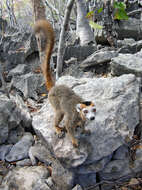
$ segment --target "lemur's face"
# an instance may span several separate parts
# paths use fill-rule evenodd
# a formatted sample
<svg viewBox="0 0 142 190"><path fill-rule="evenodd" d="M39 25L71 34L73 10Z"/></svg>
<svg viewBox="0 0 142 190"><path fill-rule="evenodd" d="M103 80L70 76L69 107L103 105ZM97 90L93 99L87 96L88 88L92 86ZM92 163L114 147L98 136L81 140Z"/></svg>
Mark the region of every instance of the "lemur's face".
<svg viewBox="0 0 142 190"><path fill-rule="evenodd" d="M94 104L95 103L89 102L84 102L80 104L75 105L77 106L76 107L77 112L79 112L83 120L94 120L96 115L96 108Z"/></svg>

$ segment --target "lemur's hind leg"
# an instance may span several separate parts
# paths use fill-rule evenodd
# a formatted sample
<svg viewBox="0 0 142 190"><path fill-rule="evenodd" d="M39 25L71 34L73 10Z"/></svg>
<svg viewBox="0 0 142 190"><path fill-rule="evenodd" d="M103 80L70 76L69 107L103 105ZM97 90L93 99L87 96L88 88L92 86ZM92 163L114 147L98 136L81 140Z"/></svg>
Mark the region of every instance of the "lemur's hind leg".
<svg viewBox="0 0 142 190"><path fill-rule="evenodd" d="M82 134L90 135L91 133L91 132L88 128L88 130L84 128L86 127L83 127Z"/></svg>
<svg viewBox="0 0 142 190"><path fill-rule="evenodd" d="M62 134L64 130L63 128L59 127L59 125L62 120L64 116L64 114L60 111L55 111L55 114L54 125L56 132L60 138L63 134Z"/></svg>
<svg viewBox="0 0 142 190"><path fill-rule="evenodd" d="M78 145L78 141L74 136L74 131L72 118L69 116L66 117L65 125L67 132L71 139L73 146L77 148L79 144Z"/></svg>

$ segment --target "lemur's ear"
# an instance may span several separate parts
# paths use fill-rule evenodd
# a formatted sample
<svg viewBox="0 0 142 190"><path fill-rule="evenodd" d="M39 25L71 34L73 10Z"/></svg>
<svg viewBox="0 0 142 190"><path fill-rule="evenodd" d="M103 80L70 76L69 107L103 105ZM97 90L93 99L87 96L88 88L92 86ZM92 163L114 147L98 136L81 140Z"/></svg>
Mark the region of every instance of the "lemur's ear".
<svg viewBox="0 0 142 190"><path fill-rule="evenodd" d="M76 107L77 112L80 112L81 110L81 104L77 104Z"/></svg>
<svg viewBox="0 0 142 190"><path fill-rule="evenodd" d="M94 106L94 103L90 101L85 101L81 103L85 105L88 106Z"/></svg>
<svg viewBox="0 0 142 190"><path fill-rule="evenodd" d="M81 103L84 104L87 106L90 106L91 105L91 101L85 101Z"/></svg>
<svg viewBox="0 0 142 190"><path fill-rule="evenodd" d="M77 104L76 107L77 112L79 112L84 108L87 106L83 103L80 104Z"/></svg>

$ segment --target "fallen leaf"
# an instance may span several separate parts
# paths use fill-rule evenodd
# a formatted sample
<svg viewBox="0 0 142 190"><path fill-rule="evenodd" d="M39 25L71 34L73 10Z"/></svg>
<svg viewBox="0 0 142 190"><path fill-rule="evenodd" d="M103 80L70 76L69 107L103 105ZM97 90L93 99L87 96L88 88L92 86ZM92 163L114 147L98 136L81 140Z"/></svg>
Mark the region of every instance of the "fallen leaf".
<svg viewBox="0 0 142 190"><path fill-rule="evenodd" d="M121 190L128 190L128 188L126 187L121 187Z"/></svg>
<svg viewBox="0 0 142 190"><path fill-rule="evenodd" d="M138 185L139 183L139 182L136 178L132 178L129 183L129 185Z"/></svg>
<svg viewBox="0 0 142 190"><path fill-rule="evenodd" d="M48 94L42 93L44 94L41 94L42 97L44 97Z"/></svg>
<svg viewBox="0 0 142 190"><path fill-rule="evenodd" d="M35 68L33 72L36 73L41 73L41 69L42 68L38 67L36 68Z"/></svg>
<svg viewBox="0 0 142 190"><path fill-rule="evenodd" d="M133 148L133 150L140 149L142 149L142 145L141 144L139 145L135 145Z"/></svg>

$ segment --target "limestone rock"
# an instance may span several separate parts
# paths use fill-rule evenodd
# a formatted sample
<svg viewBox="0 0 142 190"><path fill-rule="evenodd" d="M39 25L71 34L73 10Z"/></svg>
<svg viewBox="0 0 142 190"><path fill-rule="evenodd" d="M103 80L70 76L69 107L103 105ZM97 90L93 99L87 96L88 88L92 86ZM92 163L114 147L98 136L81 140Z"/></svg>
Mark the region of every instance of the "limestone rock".
<svg viewBox="0 0 142 190"><path fill-rule="evenodd" d="M25 103L21 97L21 95L20 97L17 93L15 96L11 96L11 100L12 98L14 102L15 100L16 105L20 112L20 116L22 123L22 127L29 128L30 128L32 124L32 120L31 115L28 108Z"/></svg>
<svg viewBox="0 0 142 190"><path fill-rule="evenodd" d="M142 40L141 40L134 42L133 43L133 39L126 39L123 41L124 40L119 40L122 42L118 42L120 46L121 44L122 46L118 51L118 53L126 53L124 54L128 53L131 53L132 54L136 53L141 50L142 46Z"/></svg>
<svg viewBox="0 0 142 190"><path fill-rule="evenodd" d="M66 60L71 59L69 58L73 57L77 58L78 61L82 61L83 60L93 53L94 53L95 49L96 51L96 46L94 45L93 47L92 45L80 46L76 45L78 46L70 46L66 48L64 58Z"/></svg>
<svg viewBox="0 0 142 190"><path fill-rule="evenodd" d="M49 146L52 147L54 153L56 157L62 161L67 167L76 167L84 163L92 163L101 159L104 157L109 156L129 139L131 139L136 125L139 123L139 84L135 76L131 74L127 75L124 75L120 77L110 78L106 78L90 79L86 78L82 79L75 79L72 77L61 77L57 83L58 84L65 84L68 86L72 87L75 92L80 95L86 100L95 101L97 112L95 121L88 123L86 127L91 130L91 136L85 136L79 135L80 141L80 145L78 149L75 149L72 145L71 141L67 133L65 138L59 139L55 134L53 126L53 122L54 112L50 105L48 101L42 108L33 118L33 126L37 134L44 139Z"/></svg>
<svg viewBox="0 0 142 190"><path fill-rule="evenodd" d="M13 170L8 172L8 173L4 178L2 184L3 189L6 188L4 189L8 188L9 189L13 187L14 189L27 190L33 190L33 187L36 186L36 185L40 179L45 179L49 177L49 171L43 166L33 166L31 167L26 167L14 169Z"/></svg>
<svg viewBox="0 0 142 190"><path fill-rule="evenodd" d="M0 95L0 103L1 101L0 110L0 132L1 130L0 135L0 144L4 143L8 138L9 132L11 130L15 128L19 125L21 121L20 112L17 107L15 102L12 100L7 98L5 95L1 94Z"/></svg>
<svg viewBox="0 0 142 190"><path fill-rule="evenodd" d="M42 75L40 74L27 73L27 74L19 76L18 75L13 77L12 82L12 83L14 87L22 92L25 98L34 98L36 101L38 98L38 93L42 87L43 83L44 85L44 80Z"/></svg>
<svg viewBox="0 0 142 190"><path fill-rule="evenodd" d="M140 31L140 29L142 26L142 22L141 20L136 18L131 18L131 17L127 20L119 20L119 22L115 22L114 28L118 35L118 39L124 40L122 39L127 38L132 38L136 40L137 40L139 36L139 39L142 39L142 31ZM104 30L102 29L100 30L96 29L94 30L95 36L95 40L96 38L97 43L105 44L108 43ZM104 24L103 20L102 20L97 23L103 26ZM138 14L134 14L133 16L134 16ZM131 9L134 10L134 7ZM140 15L140 12L139 13Z"/></svg>
<svg viewBox="0 0 142 190"><path fill-rule="evenodd" d="M16 166L23 166L21 167L26 166L31 166L32 164L30 159L23 159L25 160L21 160L16 162Z"/></svg>
<svg viewBox="0 0 142 190"><path fill-rule="evenodd" d="M29 149L32 145L34 141L33 136L29 133L25 133L25 134L21 139L21 140L14 145L11 149L9 153L8 153L6 157L6 161L11 162L21 160L27 158L28 158L28 153Z"/></svg>
<svg viewBox="0 0 142 190"><path fill-rule="evenodd" d="M52 161L52 155L51 155L49 150L42 144L40 142L36 142L33 146L30 147L29 152L29 156L31 160L32 164L33 165L37 164L37 160L43 163L48 166L49 165L51 165Z"/></svg>
<svg viewBox="0 0 142 190"><path fill-rule="evenodd" d="M114 160L110 162L105 168L102 172L99 172L100 176L100 179L103 180L108 180L112 181L124 176L132 174L132 171L130 167L129 162L128 160Z"/></svg>
<svg viewBox="0 0 142 190"><path fill-rule="evenodd" d="M10 145L10 143L15 144L23 134L24 133L24 129L23 127L27 128L31 127L32 120L29 112L21 97L17 95L15 96L10 95L10 99L5 96L4 94L0 94L0 100L1 104L0 109L0 132L1 130L0 137L0 144L3 144L6 140ZM22 123L22 127L21 125ZM18 126L18 130L17 128Z"/></svg>
<svg viewBox="0 0 142 190"><path fill-rule="evenodd" d="M96 184L96 173L89 173L85 174L81 174L76 176L76 178L77 184L82 185L80 186L84 189L90 186L92 186Z"/></svg>
<svg viewBox="0 0 142 190"><path fill-rule="evenodd" d="M110 62L113 57L117 57L118 53L114 51L104 51L100 50L100 51L96 53L96 52L91 55L84 60L80 65L81 68L85 68L101 64L105 64L109 62Z"/></svg>
<svg viewBox="0 0 142 190"><path fill-rule="evenodd" d="M139 19L131 18L127 19L129 20L122 20L122 21L120 20L119 24L117 23L115 27L116 27L116 30L118 34L119 39L128 38L135 38L133 39L137 40L138 35L140 39L142 39L141 36L142 36L142 32L139 32L139 27L142 27L142 21L140 21Z"/></svg>
<svg viewBox="0 0 142 190"><path fill-rule="evenodd" d="M120 47L130 45L136 42L133 38L125 38L122 40L117 40L117 46Z"/></svg>
<svg viewBox="0 0 142 190"><path fill-rule="evenodd" d="M36 159L42 162L46 165L51 167L52 169L52 178L56 185L59 189L60 190L64 189L65 190L71 189L73 185L74 180L74 176L73 172L68 170L67 168L62 166L62 165L59 161L59 160L55 158L54 153L47 147L49 146L45 147L42 143L41 145L41 142L37 142L35 145L30 148L29 152L29 156L31 160L33 165L37 164L36 163Z"/></svg>
<svg viewBox="0 0 142 190"><path fill-rule="evenodd" d="M111 66L111 71L112 75L117 76L119 76L123 74L133 73L134 74L138 77L141 77L142 75L142 57L140 57L140 54L142 54L142 50L141 52L133 55L134 54L119 54L119 56L112 59Z"/></svg>
<svg viewBox="0 0 142 190"><path fill-rule="evenodd" d="M1 145L0 148L0 160L4 161L7 154L8 154L12 147L12 145Z"/></svg>
<svg viewBox="0 0 142 190"><path fill-rule="evenodd" d="M25 132L23 126L22 128L21 123L19 126L9 131L9 133L7 141L8 144L15 144L21 139Z"/></svg>
<svg viewBox="0 0 142 190"><path fill-rule="evenodd" d="M45 179L39 179L36 184L32 187L32 190L52 190L50 187L46 184L46 180ZM55 190L53 189L53 190Z"/></svg>
<svg viewBox="0 0 142 190"><path fill-rule="evenodd" d="M36 40L34 35L27 32L23 32L22 34L20 30L20 32L16 29L9 27L8 30L8 32L6 31L4 36L1 41L0 46L2 46L3 52L2 50L2 54L1 52L3 58L6 62L6 70L10 70L17 66L19 64L24 64L26 60L26 58L34 52L37 51L37 47Z"/></svg>
<svg viewBox="0 0 142 190"><path fill-rule="evenodd" d="M137 147L136 151L135 160L133 166L133 168L132 169L136 172L141 172L142 156L142 148L141 150L142 143L140 143Z"/></svg>
<svg viewBox="0 0 142 190"><path fill-rule="evenodd" d="M80 185L76 185L72 190L82 190L82 187Z"/></svg>
<svg viewBox="0 0 142 190"><path fill-rule="evenodd" d="M99 160L92 163L87 163L89 164L84 163L80 166L79 166L75 169L75 173L79 175L81 174L85 174L96 173L103 170L105 167L110 161L112 157L111 155L106 157L105 157Z"/></svg>
<svg viewBox="0 0 142 190"><path fill-rule="evenodd" d="M21 75L25 74L25 73L27 70L27 65L25 64L20 64L18 65L13 69L9 72L8 76Z"/></svg>
<svg viewBox="0 0 142 190"><path fill-rule="evenodd" d="M129 159L129 153L128 146L124 145L120 146L114 153L113 158L115 160L125 160Z"/></svg>

